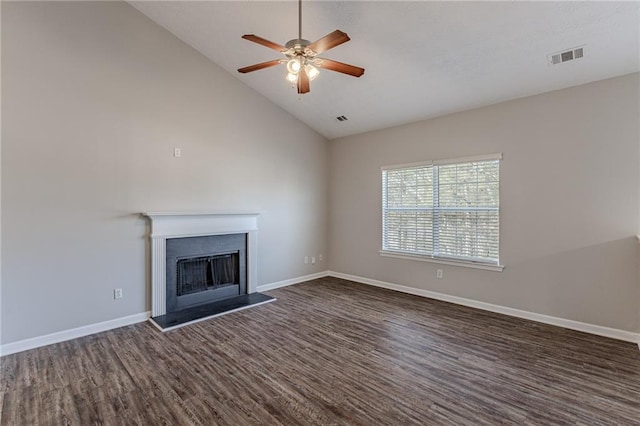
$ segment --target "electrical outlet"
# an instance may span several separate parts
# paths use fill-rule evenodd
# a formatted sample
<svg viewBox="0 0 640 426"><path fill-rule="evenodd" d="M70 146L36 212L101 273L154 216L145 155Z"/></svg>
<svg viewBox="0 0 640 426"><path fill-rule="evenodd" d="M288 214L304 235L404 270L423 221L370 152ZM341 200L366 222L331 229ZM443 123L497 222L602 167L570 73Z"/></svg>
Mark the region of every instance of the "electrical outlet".
<svg viewBox="0 0 640 426"><path fill-rule="evenodd" d="M309 258L310 257L306 256L304 258L304 264L308 264L309 262Z"/></svg>
<svg viewBox="0 0 640 426"><path fill-rule="evenodd" d="M319 254L319 261L323 261L323 254Z"/></svg>
<svg viewBox="0 0 640 426"><path fill-rule="evenodd" d="M311 259L311 263L314 264L316 263L316 258L314 255Z"/></svg>
<svg viewBox="0 0 640 426"><path fill-rule="evenodd" d="M441 269L437 269L436 272L436 278L438 279L442 279L443 277L443 270Z"/></svg>
<svg viewBox="0 0 640 426"><path fill-rule="evenodd" d="M118 289L114 289L114 299L122 299L123 297L123 292L122 288L116 288Z"/></svg>
<svg viewBox="0 0 640 426"><path fill-rule="evenodd" d="M181 149L179 148L174 148L174 157L181 157Z"/></svg>

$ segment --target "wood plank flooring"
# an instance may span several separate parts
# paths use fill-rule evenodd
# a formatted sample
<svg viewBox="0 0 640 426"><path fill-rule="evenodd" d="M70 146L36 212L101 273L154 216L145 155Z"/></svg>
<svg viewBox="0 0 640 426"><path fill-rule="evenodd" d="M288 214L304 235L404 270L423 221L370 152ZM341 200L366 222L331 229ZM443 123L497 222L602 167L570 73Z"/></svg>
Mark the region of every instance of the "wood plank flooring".
<svg viewBox="0 0 640 426"><path fill-rule="evenodd" d="M163 334L146 322L1 358L0 403L2 425L112 424L153 425L248 425L255 424L278 425L485 425L508 424L541 425L640 424L640 352L636 345L332 278L326 278L268 292L279 301L209 320Z"/></svg>

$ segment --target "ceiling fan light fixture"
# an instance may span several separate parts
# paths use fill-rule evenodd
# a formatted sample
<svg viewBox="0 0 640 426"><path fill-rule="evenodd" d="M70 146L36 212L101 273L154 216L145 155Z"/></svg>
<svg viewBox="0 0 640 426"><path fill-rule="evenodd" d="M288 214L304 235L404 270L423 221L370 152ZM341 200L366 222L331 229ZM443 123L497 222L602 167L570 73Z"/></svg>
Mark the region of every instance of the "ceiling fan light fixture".
<svg viewBox="0 0 640 426"><path fill-rule="evenodd" d="M297 83L297 78L298 80L297 74L289 73L288 73L285 79L294 84Z"/></svg>
<svg viewBox="0 0 640 426"><path fill-rule="evenodd" d="M310 81L312 81L319 75L319 71L317 68L310 64L307 64L305 67L305 71Z"/></svg>
<svg viewBox="0 0 640 426"><path fill-rule="evenodd" d="M296 57L291 59L287 62L287 69L290 74L292 74L296 75L300 70L302 68L300 58Z"/></svg>

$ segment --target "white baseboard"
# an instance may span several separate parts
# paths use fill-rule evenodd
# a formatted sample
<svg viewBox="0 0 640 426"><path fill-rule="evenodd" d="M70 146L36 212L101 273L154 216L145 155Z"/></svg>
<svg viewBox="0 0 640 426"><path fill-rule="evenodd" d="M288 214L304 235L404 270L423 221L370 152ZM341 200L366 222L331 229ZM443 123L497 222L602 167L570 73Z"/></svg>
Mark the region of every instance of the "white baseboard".
<svg viewBox="0 0 640 426"><path fill-rule="evenodd" d="M267 291L300 283L316 279L325 277L328 275L328 271L322 271L322 272L311 274L290 279L263 285L257 286L257 291L260 292Z"/></svg>
<svg viewBox="0 0 640 426"><path fill-rule="evenodd" d="M36 337L6 344L0 346L0 356L7 355L73 339L113 329L120 327L145 321L150 318L151 312L149 311L98 323Z"/></svg>
<svg viewBox="0 0 640 426"><path fill-rule="evenodd" d="M368 278L341 273L332 271L328 271L327 275L333 277L397 291L452 303L497 313L561 327L620 340L636 343L640 349L640 333L636 333L567 319L550 316L503 306L488 303L411 287L385 282Z"/></svg>

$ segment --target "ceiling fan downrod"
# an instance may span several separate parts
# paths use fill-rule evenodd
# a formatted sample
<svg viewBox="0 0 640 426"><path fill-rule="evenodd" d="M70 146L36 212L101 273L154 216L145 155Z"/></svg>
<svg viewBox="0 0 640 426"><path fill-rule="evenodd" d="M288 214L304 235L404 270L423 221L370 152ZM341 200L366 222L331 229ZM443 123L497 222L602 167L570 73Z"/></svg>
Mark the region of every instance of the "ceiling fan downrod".
<svg viewBox="0 0 640 426"><path fill-rule="evenodd" d="M299 7L298 16L299 25L298 26L298 39L302 39L301 32L302 34L302 10L301 12L302 4L302 0L299 0L298 3Z"/></svg>
<svg viewBox="0 0 640 426"><path fill-rule="evenodd" d="M285 47L294 51L296 55L303 55L305 52L305 48L312 43L308 40L302 39L302 0L298 0L298 6L299 4L298 13L298 38L288 41L285 45Z"/></svg>

